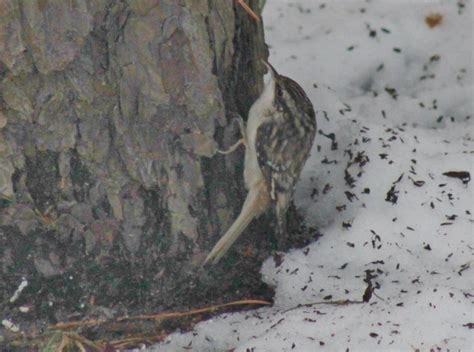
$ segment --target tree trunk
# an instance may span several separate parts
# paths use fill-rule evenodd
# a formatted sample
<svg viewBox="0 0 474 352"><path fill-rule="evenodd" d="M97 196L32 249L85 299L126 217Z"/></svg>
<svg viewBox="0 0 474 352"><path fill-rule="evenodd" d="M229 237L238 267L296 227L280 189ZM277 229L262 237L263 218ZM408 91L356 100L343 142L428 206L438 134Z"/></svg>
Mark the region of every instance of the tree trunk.
<svg viewBox="0 0 474 352"><path fill-rule="evenodd" d="M236 141L239 132L231 117L238 113L245 118L262 85L260 59L267 56L262 24L255 21L231 0L136 0L122 1L100 0L35 1L1 0L0 8L0 311L20 323L27 321L48 322L95 314L140 311L195 305L261 291L256 263L263 257L251 246L252 256L230 254L221 266L212 270L212 275L200 274L198 268L203 257L231 223L240 209L244 195L242 176L243 149L228 156L215 155L216 146L225 147ZM8 301L23 279L29 284L14 303ZM17 313L20 305L33 305L27 314ZM258 1L250 1L250 6L259 14Z"/></svg>

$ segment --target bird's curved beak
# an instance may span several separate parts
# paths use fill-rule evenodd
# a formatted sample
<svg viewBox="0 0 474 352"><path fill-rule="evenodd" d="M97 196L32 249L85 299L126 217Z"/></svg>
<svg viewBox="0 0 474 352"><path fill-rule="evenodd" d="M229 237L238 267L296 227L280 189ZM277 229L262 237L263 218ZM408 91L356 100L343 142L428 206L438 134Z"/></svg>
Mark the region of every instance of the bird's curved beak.
<svg viewBox="0 0 474 352"><path fill-rule="evenodd" d="M274 80L278 75L278 72L274 69L272 65L263 59L262 60L263 64L266 66L268 71L271 75Z"/></svg>

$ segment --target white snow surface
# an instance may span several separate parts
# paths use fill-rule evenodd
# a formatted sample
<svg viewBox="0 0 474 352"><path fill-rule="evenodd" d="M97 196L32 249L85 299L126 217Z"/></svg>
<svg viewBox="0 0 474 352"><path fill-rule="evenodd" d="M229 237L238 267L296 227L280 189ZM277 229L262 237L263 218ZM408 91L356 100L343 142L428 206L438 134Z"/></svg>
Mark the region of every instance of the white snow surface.
<svg viewBox="0 0 474 352"><path fill-rule="evenodd" d="M192 332L173 334L163 343L150 347L152 351L474 351L474 274L473 183L443 174L452 171L465 171L474 176L473 108L473 7L470 1L298 1L267 0L264 14L266 39L270 47L270 61L279 72L298 81L311 98L316 111L319 131L311 154L297 188L295 199L309 225L315 227L323 236L307 247L284 254L281 266L271 257L262 266L262 280L276 288L274 306L239 313L223 314L197 325ZM317 302L348 300L361 301L368 284L365 280L368 270L375 291L368 303L330 305ZM435 14L443 16L441 22L431 29L424 18Z"/></svg>

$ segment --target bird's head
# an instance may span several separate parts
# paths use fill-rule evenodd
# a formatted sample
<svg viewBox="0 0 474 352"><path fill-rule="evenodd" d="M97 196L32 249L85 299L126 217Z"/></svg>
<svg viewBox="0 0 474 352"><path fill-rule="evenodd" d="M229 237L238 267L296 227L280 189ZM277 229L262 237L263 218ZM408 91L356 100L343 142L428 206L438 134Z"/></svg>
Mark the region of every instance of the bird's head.
<svg viewBox="0 0 474 352"><path fill-rule="evenodd" d="M278 73L273 66L266 61L262 60L267 69L267 75L265 81L265 87L262 95L272 102L275 108L279 111L284 111L291 114L299 112L308 115L314 119L314 112L312 104L301 86L291 79Z"/></svg>

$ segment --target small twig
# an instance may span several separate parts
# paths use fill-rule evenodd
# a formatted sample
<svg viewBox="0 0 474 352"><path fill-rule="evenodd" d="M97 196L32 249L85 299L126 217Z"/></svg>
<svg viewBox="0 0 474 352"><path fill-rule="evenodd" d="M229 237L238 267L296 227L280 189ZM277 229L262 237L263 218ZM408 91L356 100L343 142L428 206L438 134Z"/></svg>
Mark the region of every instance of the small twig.
<svg viewBox="0 0 474 352"><path fill-rule="evenodd" d="M382 301L384 301L385 303L385 299L384 299L379 295L374 292L373 291L373 295Z"/></svg>
<svg viewBox="0 0 474 352"><path fill-rule="evenodd" d="M64 334L61 339L61 341L59 345L56 349L57 352L61 352L66 348L69 343L69 338Z"/></svg>
<svg viewBox="0 0 474 352"><path fill-rule="evenodd" d="M315 305L333 305L337 306L340 305L361 304L366 303L362 301L357 301L346 299L347 300L327 301L322 301L304 304L299 305L295 306L283 311L282 313L285 313L299 308L306 307L311 307Z"/></svg>
<svg viewBox="0 0 474 352"><path fill-rule="evenodd" d="M257 22L260 22L260 17L257 15L255 13L244 1L245 0L236 0L239 5Z"/></svg>
<svg viewBox="0 0 474 352"><path fill-rule="evenodd" d="M150 314L127 317L118 318L117 321L142 320L157 320L169 318L174 318L187 316L205 313L212 312L219 309L232 306L243 305L271 305L272 303L267 301L261 300L241 300L218 305L211 306L203 308L195 309L189 311L183 312L169 312L154 314Z"/></svg>
<svg viewBox="0 0 474 352"><path fill-rule="evenodd" d="M210 312L226 307L242 305L270 305L273 303L263 300L241 300L227 303L203 308L195 309L184 312L167 312L155 314L148 314L126 317L121 317L111 320L95 320L75 321L63 323L60 323L50 326L49 329L56 330L70 330L82 327L88 327L101 325L106 323L136 320L157 320L171 318L175 318L193 315Z"/></svg>
<svg viewBox="0 0 474 352"><path fill-rule="evenodd" d="M59 323L48 328L54 330L72 330L80 328L101 326L99 325L114 323L123 323L127 325L129 321L158 320L183 317L205 313L213 312L222 308L241 305L271 305L271 302L262 300L247 300L241 300L192 310L183 312L167 312L155 314L149 314L127 317L120 317L115 319L105 320L95 320L75 321L64 323ZM62 352L72 343L80 349L84 349L84 346L95 351L103 351L106 344L118 349L136 346L141 343L152 343L160 341L163 336L158 334L154 335L145 335L143 334L133 335L120 339L107 342L103 340L94 342L74 332L64 332L62 341L57 351Z"/></svg>
<svg viewBox="0 0 474 352"><path fill-rule="evenodd" d="M107 322L107 320L86 320L82 321L78 321L64 322L66 323L61 322L56 324L49 327L49 329L54 330L69 330L81 327L97 326Z"/></svg>
<svg viewBox="0 0 474 352"><path fill-rule="evenodd" d="M78 347L80 351L81 352L87 352L87 351L84 347L81 342L77 341L73 342L75 343L76 347Z"/></svg>
<svg viewBox="0 0 474 352"><path fill-rule="evenodd" d="M69 333L66 333L67 338L68 338L75 342L77 346L81 345L85 345L98 351L101 351L105 348L102 345L92 341L76 333L72 332L67 332Z"/></svg>

